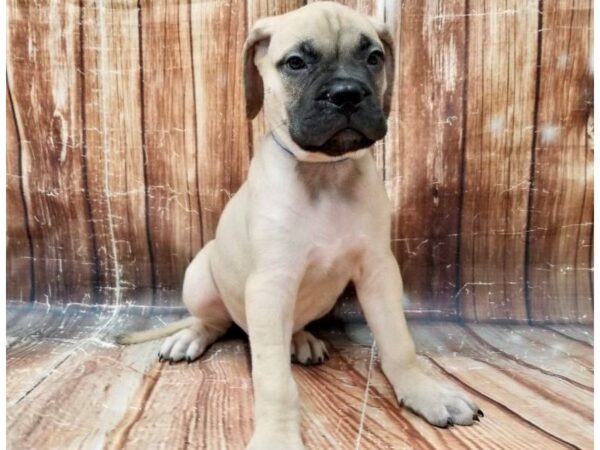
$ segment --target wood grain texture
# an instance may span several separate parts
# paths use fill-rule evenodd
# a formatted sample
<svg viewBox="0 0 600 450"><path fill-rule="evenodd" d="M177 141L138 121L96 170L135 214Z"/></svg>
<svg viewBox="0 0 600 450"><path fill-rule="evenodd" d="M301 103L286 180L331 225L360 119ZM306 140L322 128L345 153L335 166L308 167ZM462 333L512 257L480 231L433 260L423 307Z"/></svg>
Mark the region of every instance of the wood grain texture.
<svg viewBox="0 0 600 450"><path fill-rule="evenodd" d="M148 238L146 216L147 212L146 195L146 160L144 148L141 58L139 11L135 0L101 3L90 2L83 5L81 21L84 83L83 94L85 101L83 114L88 180L87 186L94 228L94 237L97 253L99 286L109 288L112 295L106 301L120 304L125 290L152 286L152 261Z"/></svg>
<svg viewBox="0 0 600 450"><path fill-rule="evenodd" d="M544 329L521 327L497 327L487 328L478 324L465 327L470 337L489 351L500 353L507 359L511 360L526 368L535 370L546 375L550 375L563 381L563 385L572 386L589 392L593 391L593 356L589 351L589 347L580 343L566 339L562 336ZM538 351L532 352L532 347Z"/></svg>
<svg viewBox="0 0 600 450"><path fill-rule="evenodd" d="M539 105L537 114L530 212L530 231L528 241L528 289L532 320L539 320L593 322L592 289L591 285L593 212L593 148L587 134L589 121L592 115L593 81L591 69L592 25L592 2L553 1L544 3L542 24L545 31L541 36Z"/></svg>
<svg viewBox="0 0 600 450"><path fill-rule="evenodd" d="M20 149L20 142L10 92L7 92L6 109L7 134L6 139L6 173L7 177L6 196L6 216L11 219L6 221L7 229L6 260L7 298L29 301L33 300L34 284L33 259L30 235L28 224L28 216L24 200L21 170Z"/></svg>
<svg viewBox="0 0 600 450"><path fill-rule="evenodd" d="M521 321L528 318L524 291L527 212L536 91L537 40L539 29L538 0L498 2L470 1L468 11L468 76L467 83L462 205L461 214L460 280L459 285L460 313L466 320L504 319Z"/></svg>
<svg viewBox="0 0 600 450"><path fill-rule="evenodd" d="M95 334L109 319L106 314L99 314L92 311L83 311L76 308L54 306L50 308L31 303L26 306L13 303L8 305L8 310L14 314L7 321L7 335L10 339L10 344L7 349L7 404L13 406L20 403L41 385L52 372L58 370L77 351L79 344Z"/></svg>
<svg viewBox="0 0 600 450"><path fill-rule="evenodd" d="M156 447L179 448L184 443L194 448L208 448L226 444L228 448L243 448L245 443L250 439L253 424L252 415L252 390L246 344L238 341L224 343L212 349L205 357L205 364L181 365L154 364L160 367L160 375L152 392L147 398L139 398L139 406L142 412L135 419L130 416L121 422L110 437L118 437L111 448L137 449L145 442L153 442Z"/></svg>
<svg viewBox="0 0 600 450"><path fill-rule="evenodd" d="M546 327L566 337L585 344L592 346L594 342L593 334L588 326L568 325L562 325L557 325Z"/></svg>
<svg viewBox="0 0 600 450"><path fill-rule="evenodd" d="M246 14L245 3L241 0L233 0L229 2L192 2L191 15L194 19L192 33L192 50L195 67L194 76L196 91L195 112L197 119L196 127L198 188L201 211L202 237L204 245L213 239L220 214L225 205L245 179L249 163L249 124L245 117L245 108L242 79L242 50L246 35Z"/></svg>
<svg viewBox="0 0 600 450"><path fill-rule="evenodd" d="M566 382L554 370L561 370L562 356L547 350L561 347L562 341L546 335L539 328L486 326L477 324L477 332L495 335L491 346L483 346L479 340L474 338L472 331L453 324L431 324L421 322L410 325L417 346L443 375L459 382L475 395L480 395L507 413L520 418L525 426L560 445L567 447L591 448L593 438L589 426L593 421L593 402L590 396L592 390ZM493 346L506 346L511 344L515 351L520 352L524 359L513 359L509 353L501 353ZM516 332L538 341L519 341L513 338ZM537 352L536 364L525 365L526 359ZM515 429L510 433L517 442L524 437ZM534 440L520 445L533 445L538 449L540 444ZM505 446L509 448L522 448L517 444ZM543 367L550 367L549 371L544 371ZM592 356L588 349L586 357ZM539 342L544 342L540 351ZM587 379L593 383L593 376ZM488 410L484 409L489 419ZM547 402L555 404L550 407Z"/></svg>
<svg viewBox="0 0 600 450"><path fill-rule="evenodd" d="M151 309L138 306L120 307L118 311L103 304L96 307L82 304L61 306L11 302L7 306L7 339L9 343L7 350L7 404L12 407L29 401L28 397L33 394L39 395L38 388L43 385L48 377L56 375L61 379L62 370L95 348L108 349L113 348L113 337L125 329L142 329L160 326L166 321L176 320L182 317L181 312L171 309L167 312L155 307Z"/></svg>
<svg viewBox="0 0 600 450"><path fill-rule="evenodd" d="M593 442L593 437L589 430L593 420L590 414L585 415L578 411L575 404L564 406L556 402L556 397L551 400L534 388L539 385L539 380L527 380L516 378L515 374L520 372L501 369L491 364L469 359L438 357L433 360L436 366L447 376L454 376L465 385L469 390L482 392L494 402L506 405L511 412L555 442L569 448L592 448ZM552 414L539 413L539 411L547 411L551 407ZM478 377L470 377L468 373L477 373ZM591 406L588 395L588 411ZM539 448L538 444L534 442L534 448ZM560 398L564 393L555 395ZM521 438L517 434L516 439Z"/></svg>
<svg viewBox="0 0 600 450"><path fill-rule="evenodd" d="M463 121L463 81L465 74L465 2L461 0L448 2L426 1L408 1L403 3L401 11L396 5L387 5L386 18L395 33L396 54L400 55L393 106L386 141L385 181L393 204L393 233L392 247L400 263L410 307L431 316L448 316L456 314L453 298L456 290L461 162L461 141Z"/></svg>
<svg viewBox="0 0 600 450"><path fill-rule="evenodd" d="M143 142L146 159L146 192L148 208L148 230L153 259L153 279L155 287L159 290L181 285L185 268L202 245L202 231L200 217L200 201L198 193L198 146L196 132L196 88L195 69L192 48L192 35L193 25L191 4L147 1L142 3L140 11L143 118Z"/></svg>
<svg viewBox="0 0 600 450"><path fill-rule="evenodd" d="M128 411L138 388L153 375L150 367L153 363L150 353L155 354L155 345L145 344L135 349L102 349L93 344L84 344L78 348L78 352L62 364L59 370L55 370L49 374L44 383L44 389L37 389L13 407L8 415L7 420L14 432L8 440L9 447L14 449L37 448L53 449L62 448L85 448L101 446L105 443L108 432L118 425L119 421ZM85 405L86 412L95 417L91 422L80 409ZM50 405L61 405L59 409L52 410ZM60 382L66 378L69 382Z"/></svg>
<svg viewBox="0 0 600 450"><path fill-rule="evenodd" d="M85 161L80 112L82 107L81 79L77 62L80 54L79 9L76 3L69 2L52 6L45 2L38 3L11 1L8 6L10 16L7 40L7 77L9 96L12 102L12 116L19 142L18 146L8 146L9 151L19 150L19 154L10 157L11 161L19 160L24 207L20 211L23 215L14 218L16 224L22 222L29 234L33 260L31 268L36 277L33 283L25 274L15 277L15 282L30 286L22 289L34 289L34 298L40 301L59 301L80 300L94 288L94 254L85 191ZM13 196L10 208L18 208L19 199Z"/></svg>
<svg viewBox="0 0 600 450"><path fill-rule="evenodd" d="M267 129L262 115L250 123L245 116L240 50L249 29L259 17L284 13L308 2L301 0L163 1L134 0L74 1L63 3L8 1L7 131L8 297L41 302L181 305L178 293L186 266L195 253L213 237L223 207L245 179L250 157ZM388 136L373 149L393 207L393 249L401 266L411 312L421 316L497 321L591 322L592 318L593 105L590 61L592 1L438 0L339 0L344 4L389 23L395 38L397 66ZM360 312L354 301L344 311Z"/></svg>
<svg viewBox="0 0 600 450"><path fill-rule="evenodd" d="M439 355L433 356L429 355L419 360L433 376L468 392L485 412L486 417L474 427L452 428L449 433L432 428L417 417L402 410L402 415L414 432L407 442L414 448L442 449L449 448L473 449L486 448L512 449L517 448L529 449L548 448L556 449L563 448L574 448L568 441L556 436L542 428L530 423L527 417L522 416L513 410L509 402L497 401L494 397L501 398L507 393L495 391L490 397L488 392L487 375L482 380L482 385L475 387L471 385L471 371L475 370L472 365L477 364L477 360L458 356L448 357L452 368L448 370L438 363ZM371 370L373 400L370 406L377 412L377 399L388 399L388 408L395 406L393 389L379 370ZM356 371L364 378L368 377L368 366L366 362L370 353L365 350L359 353L355 350L351 360Z"/></svg>
<svg viewBox="0 0 600 450"><path fill-rule="evenodd" d="M118 348L109 341L111 336L126 329L139 329L175 320L177 315L162 313L156 308L123 308L115 315L109 307L46 308L13 302L8 309L14 321L7 334L18 342L7 352L8 440L10 450L102 447L107 449L168 448L243 448L252 434L252 392L248 343L235 334L215 344L200 361L190 364L162 365L155 359L160 342ZM584 362L592 361L593 349L544 328L479 325L466 328L453 323L419 321L410 323L421 361L434 377L468 391L485 411L485 419L471 427L456 427L446 430L433 427L399 405L376 360L370 369L371 347L354 343L338 329L317 330L330 344L331 359L325 365L306 367L294 365L293 371L299 387L303 413L302 433L307 449L354 448L365 450L392 449L530 449L591 448L593 425L593 392L557 377L573 375L564 366L566 352Z"/></svg>

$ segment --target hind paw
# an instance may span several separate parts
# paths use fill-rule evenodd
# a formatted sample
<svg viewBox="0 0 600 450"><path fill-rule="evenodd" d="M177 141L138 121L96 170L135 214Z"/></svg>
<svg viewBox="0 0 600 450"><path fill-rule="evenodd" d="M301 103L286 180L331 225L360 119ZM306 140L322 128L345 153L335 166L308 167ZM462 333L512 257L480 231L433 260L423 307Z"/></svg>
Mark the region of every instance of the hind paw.
<svg viewBox="0 0 600 450"><path fill-rule="evenodd" d="M293 334L291 345L291 358L293 362L297 362L304 365L320 364L330 357L325 342L317 338L309 332L303 330Z"/></svg>
<svg viewBox="0 0 600 450"><path fill-rule="evenodd" d="M199 358L207 348L209 343L207 338L202 331L199 331L192 328L187 328L167 338L164 342L158 354L159 361L168 361L172 363L185 360L189 363Z"/></svg>

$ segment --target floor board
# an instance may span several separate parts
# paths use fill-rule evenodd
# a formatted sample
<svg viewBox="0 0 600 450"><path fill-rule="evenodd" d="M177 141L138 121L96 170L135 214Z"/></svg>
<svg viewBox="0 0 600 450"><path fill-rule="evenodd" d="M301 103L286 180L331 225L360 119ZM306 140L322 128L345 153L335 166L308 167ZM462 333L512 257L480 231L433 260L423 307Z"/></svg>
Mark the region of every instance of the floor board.
<svg viewBox="0 0 600 450"><path fill-rule="evenodd" d="M112 343L112 337L122 331L157 326L181 317L181 310L124 307L118 311L78 306L48 307L44 305L9 304L7 331L7 447L12 450L39 449L243 449L252 432L252 392L248 343L243 337L235 334L214 345L200 361L188 365L159 363L156 358L160 341L123 348ZM321 366L292 368L299 385L303 412L303 435L307 449L547 449L570 448L592 449L593 445L593 328L575 325L535 327L414 321L410 323L422 364L440 380L467 390L485 411L486 417L474 426L438 430L396 404L395 396L377 364L377 351L366 327L323 328L318 331L330 343L331 359Z"/></svg>

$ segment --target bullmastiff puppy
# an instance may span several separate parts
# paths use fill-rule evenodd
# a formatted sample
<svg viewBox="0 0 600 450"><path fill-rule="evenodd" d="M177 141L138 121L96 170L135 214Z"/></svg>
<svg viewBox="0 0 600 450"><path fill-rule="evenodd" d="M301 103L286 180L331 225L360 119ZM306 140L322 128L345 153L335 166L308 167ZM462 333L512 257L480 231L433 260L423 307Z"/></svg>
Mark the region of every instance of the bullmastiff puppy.
<svg viewBox="0 0 600 450"><path fill-rule="evenodd" d="M386 119L390 109L394 71L393 42L386 25L334 2L314 3L284 15L259 19L251 30L243 50L247 117L253 119L262 107L270 130L251 161L247 180L224 208L214 239L205 245L186 270L183 286L183 301L192 316L158 330L146 331L120 337L121 343L134 343L170 335L160 349L159 358L173 362L196 359L235 322L249 335L255 403L255 430L248 449L302 449L298 390L292 374L290 357L303 364L320 363L328 356L325 343L303 329L308 323L327 314L347 284L353 281L362 309L379 348L382 369L394 389L399 402L435 426L470 425L483 414L467 395L430 377L419 365L403 311L401 274L390 244L390 204L368 147L386 135Z"/></svg>

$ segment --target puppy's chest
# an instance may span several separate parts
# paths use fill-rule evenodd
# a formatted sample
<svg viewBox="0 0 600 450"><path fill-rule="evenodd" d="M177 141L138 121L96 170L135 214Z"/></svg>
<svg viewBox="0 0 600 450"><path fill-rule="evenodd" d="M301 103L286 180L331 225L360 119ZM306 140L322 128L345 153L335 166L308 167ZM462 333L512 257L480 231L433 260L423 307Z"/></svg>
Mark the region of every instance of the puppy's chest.
<svg viewBox="0 0 600 450"><path fill-rule="evenodd" d="M331 309L340 293L360 267L362 256L369 240L359 225L361 219L344 208L337 208L331 205L331 209L321 215L317 215L306 223L310 224L304 231L305 235L304 248L306 263L298 293L295 316L295 324L300 327L314 319L322 316Z"/></svg>
<svg viewBox="0 0 600 450"><path fill-rule="evenodd" d="M332 201L313 211L313 217L308 222L305 238L307 265L307 276L319 278L325 276L349 276L351 272L358 263L368 243L367 227L360 211L351 205Z"/></svg>

